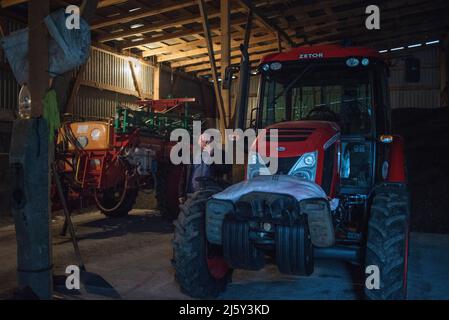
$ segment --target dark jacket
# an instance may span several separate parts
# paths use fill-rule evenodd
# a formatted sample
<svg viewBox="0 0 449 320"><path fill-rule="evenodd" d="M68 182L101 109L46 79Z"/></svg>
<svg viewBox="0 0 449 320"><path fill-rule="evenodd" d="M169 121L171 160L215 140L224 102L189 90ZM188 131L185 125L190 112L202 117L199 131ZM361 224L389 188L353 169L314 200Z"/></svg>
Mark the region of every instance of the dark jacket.
<svg viewBox="0 0 449 320"><path fill-rule="evenodd" d="M186 164L183 165L181 177L178 186L178 198L185 197L188 193L192 193L198 190L192 190L192 182L193 177L192 176L192 172L194 167L199 165ZM219 165L215 164L207 165L203 163L202 166L209 166L209 170L203 170L203 172L207 171L208 176L213 177L217 177L230 172L233 166L229 165L223 165L225 164ZM222 156L224 162L224 153L222 150ZM196 171L199 168L195 168Z"/></svg>
<svg viewBox="0 0 449 320"><path fill-rule="evenodd" d="M178 198L186 197L187 193L187 189L191 178L191 165L187 165L186 164L182 165L182 171L180 179L178 186Z"/></svg>

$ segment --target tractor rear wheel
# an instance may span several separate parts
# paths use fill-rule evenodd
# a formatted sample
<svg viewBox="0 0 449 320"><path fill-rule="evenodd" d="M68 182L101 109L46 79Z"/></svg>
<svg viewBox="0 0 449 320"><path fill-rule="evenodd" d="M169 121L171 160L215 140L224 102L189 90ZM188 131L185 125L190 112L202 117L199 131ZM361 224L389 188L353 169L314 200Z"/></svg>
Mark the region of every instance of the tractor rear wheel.
<svg viewBox="0 0 449 320"><path fill-rule="evenodd" d="M408 243L409 235L408 227L409 217L409 204L408 197L405 192L398 192L393 189L386 189L376 193L371 206L371 214L368 225L367 245L365 258L366 266L373 265L379 267L380 284L380 288L367 289L365 285L365 293L368 299L385 300L395 300L406 299L407 292Z"/></svg>
<svg viewBox="0 0 449 320"><path fill-rule="evenodd" d="M95 193L95 200L98 208L105 216L110 217L117 217L126 216L132 209L135 203L138 193L138 189L136 188L128 189L120 191L111 188L103 191L99 191Z"/></svg>
<svg viewBox="0 0 449 320"><path fill-rule="evenodd" d="M183 293L195 298L213 298L226 289L227 284L231 281L232 270L227 264L224 259L221 247L212 245L207 241L205 227L205 211L206 203L210 196L220 191L213 188L211 189L202 190L188 196L187 202L180 206L180 213L178 218L175 222L175 228L173 244L173 265L175 269L175 279L179 284Z"/></svg>

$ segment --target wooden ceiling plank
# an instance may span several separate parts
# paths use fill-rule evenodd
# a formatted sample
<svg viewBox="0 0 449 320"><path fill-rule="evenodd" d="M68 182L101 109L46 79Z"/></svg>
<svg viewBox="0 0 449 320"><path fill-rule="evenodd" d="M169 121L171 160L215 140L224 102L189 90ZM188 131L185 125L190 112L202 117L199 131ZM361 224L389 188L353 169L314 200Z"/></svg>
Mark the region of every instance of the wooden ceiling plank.
<svg viewBox="0 0 449 320"><path fill-rule="evenodd" d="M208 69L210 68L210 64L206 63L207 64L203 64L186 68L185 67L185 72L194 72ZM278 48L274 48L274 49L268 52L260 54L250 55L250 61L257 61L259 60L266 55L271 52L276 52ZM236 64L240 63L240 57L232 59L231 60L231 64ZM217 67L221 65L221 63L217 61Z"/></svg>
<svg viewBox="0 0 449 320"><path fill-rule="evenodd" d="M207 53L207 48L197 48L199 49L191 50L187 51L169 55L166 55L158 56L158 61L161 62L169 61L179 59L192 57L193 56ZM269 36L265 36L252 39L253 40L249 42L252 44L263 42L273 41L274 37L270 34ZM233 41L235 40L231 41L231 49L235 50L239 48L241 41ZM220 45L218 44L214 44L214 50L220 50Z"/></svg>
<svg viewBox="0 0 449 320"><path fill-rule="evenodd" d="M173 11L192 6L196 4L196 0L191 0L187 1L181 1L171 2L165 1L160 4L154 6L150 8L143 10L138 10L134 12L112 18L105 18L97 22L93 22L91 28L93 30L110 26L118 24L128 23L135 20L144 18L168 12Z"/></svg>
<svg viewBox="0 0 449 320"><path fill-rule="evenodd" d="M98 6L98 8L102 8L110 6L115 5L129 1L127 0L100 0ZM28 0L2 0L1 3L1 7L4 8L10 7L16 5L28 2Z"/></svg>
<svg viewBox="0 0 449 320"><path fill-rule="evenodd" d="M283 29L278 27L278 26L269 21L269 19L265 17L265 16L260 9L259 11L253 4L252 6L252 1L248 0L238 0L239 3L249 11L250 9L253 13L253 15L256 20L262 23L267 29L271 30L274 34L275 35L279 34L291 47L295 46L295 43Z"/></svg>
<svg viewBox="0 0 449 320"><path fill-rule="evenodd" d="M188 42L184 45L185 44L174 45L162 48L152 49L146 51L141 54L145 57L163 54L168 53L180 53L175 51L187 49L195 50L198 49L198 46L205 46L205 42L204 38ZM220 44L221 38L220 36L215 36L211 38L214 44ZM272 38L271 34L269 36L261 36L254 39L258 39L260 38L262 42L265 37L269 42ZM243 32L234 32L230 34L233 39L241 35ZM253 34L260 33L261 29L256 29L258 30L254 30ZM196 36L195 34L191 36Z"/></svg>
<svg viewBox="0 0 449 320"><path fill-rule="evenodd" d="M183 25L193 23L197 23L201 22L201 17L198 15L191 15L188 17L184 17L177 19L165 21L147 26L143 26L132 30L128 30L111 34L104 35L97 38L99 42L104 42L112 40L119 38L123 38L132 36L138 34L142 34L179 25ZM214 18L220 16L220 10L212 10L212 13L208 14L209 18ZM241 12L242 8L236 8L231 11L231 13Z"/></svg>
<svg viewBox="0 0 449 320"><path fill-rule="evenodd" d="M198 64L200 63L204 63L208 61L209 57L200 57L202 58L188 59L171 63L171 67L174 68L184 67L190 65ZM265 51L277 49L277 43L271 43L271 44L260 46L252 47L248 50L250 54ZM235 51L231 51L231 57L239 57L241 54L239 50L233 50ZM221 60L221 54L216 54L215 57L216 61Z"/></svg>
<svg viewBox="0 0 449 320"><path fill-rule="evenodd" d="M204 32L201 26L193 28L177 31L159 36L153 37L145 37L141 40L133 42L128 42L120 47L122 50L127 49L133 48L141 45L145 45L151 43L163 41L171 39L178 38L194 34L198 34ZM247 20L244 18L238 18L231 22L232 25L235 25L244 23ZM220 26L215 24L211 26L211 31L219 30Z"/></svg>

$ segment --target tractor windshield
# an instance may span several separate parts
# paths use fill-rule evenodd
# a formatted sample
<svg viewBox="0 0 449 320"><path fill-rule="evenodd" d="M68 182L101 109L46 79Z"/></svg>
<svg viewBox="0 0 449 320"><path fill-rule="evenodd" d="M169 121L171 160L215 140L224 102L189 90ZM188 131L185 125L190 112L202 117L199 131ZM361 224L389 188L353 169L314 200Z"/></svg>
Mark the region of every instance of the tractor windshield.
<svg viewBox="0 0 449 320"><path fill-rule="evenodd" d="M340 126L343 134L354 134L367 133L371 130L372 114L372 97L371 78L369 68L358 67L354 68L338 65L321 65L317 66L291 65L276 71L262 72L260 106L260 123L263 127L280 122L294 120L320 120L337 122Z"/></svg>

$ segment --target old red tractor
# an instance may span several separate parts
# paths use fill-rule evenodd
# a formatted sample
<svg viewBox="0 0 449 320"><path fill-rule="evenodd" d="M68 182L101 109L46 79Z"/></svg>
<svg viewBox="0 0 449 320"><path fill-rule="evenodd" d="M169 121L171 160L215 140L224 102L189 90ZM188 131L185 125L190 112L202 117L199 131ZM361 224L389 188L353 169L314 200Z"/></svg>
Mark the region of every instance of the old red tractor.
<svg viewBox="0 0 449 320"><path fill-rule="evenodd" d="M230 280L233 269L260 270L266 263L273 262L283 274L306 276L313 274L315 260L320 258L343 259L359 265L363 274L378 276L379 283L362 280L367 298L375 299L402 299L406 297L409 216L410 212L404 163L403 140L391 132L389 95L387 83L388 67L377 51L365 48L330 45L294 48L290 51L266 56L259 66L260 87L257 106L248 122L255 128L266 128L266 132L258 135L258 143L265 143L267 151L271 143L276 143L278 169L273 176L267 170L269 165L258 152L257 143L250 149L245 181L233 185L225 189L210 184L191 196L181 208L174 237L174 265L177 280L182 290L193 297L206 298L214 297L224 290ZM244 84L248 71L240 70L240 82ZM239 108L239 115L247 114L245 108Z"/></svg>
<svg viewBox="0 0 449 320"><path fill-rule="evenodd" d="M116 108L114 119L103 121L70 121L63 124L58 137L58 145L56 157L58 168L69 204L73 207L84 207L94 203L107 216L120 216L128 214L134 204L139 190L155 190L159 208L163 216L170 219L175 219L179 210L177 196L181 168L170 164L170 151L175 142L170 142L169 137L172 130L178 128L191 129L192 118L189 114L189 103L196 101L192 97L182 99L148 100L138 101L139 106L138 110L120 106Z"/></svg>

